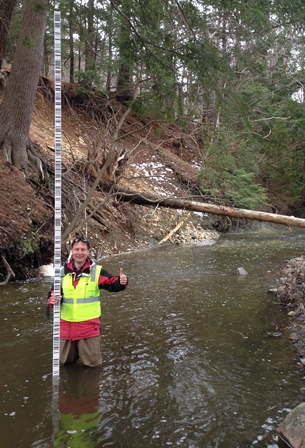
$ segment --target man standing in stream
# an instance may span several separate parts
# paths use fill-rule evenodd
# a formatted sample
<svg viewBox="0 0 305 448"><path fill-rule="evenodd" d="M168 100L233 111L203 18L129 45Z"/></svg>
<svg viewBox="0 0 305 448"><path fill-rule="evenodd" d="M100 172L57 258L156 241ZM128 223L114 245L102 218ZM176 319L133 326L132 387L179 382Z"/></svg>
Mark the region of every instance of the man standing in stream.
<svg viewBox="0 0 305 448"><path fill-rule="evenodd" d="M104 289L110 292L118 292L126 289L128 282L128 278L124 273L121 267L119 276L114 276L98 265L93 260L89 258L90 246L89 242L85 238L79 237L74 239L71 246L71 260L65 264L62 268L60 320L60 361L61 365L65 365L77 362L89 367L94 367L102 365L102 358L100 346L100 318L101 314L100 293L100 289ZM58 302L58 298L54 296L54 291L50 290L48 294L48 305L51 309Z"/></svg>

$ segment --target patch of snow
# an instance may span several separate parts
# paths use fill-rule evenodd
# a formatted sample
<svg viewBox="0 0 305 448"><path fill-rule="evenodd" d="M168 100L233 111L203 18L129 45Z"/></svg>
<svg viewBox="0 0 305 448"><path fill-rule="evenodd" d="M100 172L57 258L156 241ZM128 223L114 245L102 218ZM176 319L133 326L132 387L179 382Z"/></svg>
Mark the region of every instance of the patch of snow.
<svg viewBox="0 0 305 448"><path fill-rule="evenodd" d="M174 181L175 179L172 170L161 163L152 161L138 164L133 167L136 172L134 177L149 181L153 181L154 185L152 187L155 192L160 194L167 195L172 194L172 190L177 191L180 189L176 186L168 182L170 176L171 174ZM167 184L170 188L170 191L166 186ZM162 185L163 182L166 185Z"/></svg>

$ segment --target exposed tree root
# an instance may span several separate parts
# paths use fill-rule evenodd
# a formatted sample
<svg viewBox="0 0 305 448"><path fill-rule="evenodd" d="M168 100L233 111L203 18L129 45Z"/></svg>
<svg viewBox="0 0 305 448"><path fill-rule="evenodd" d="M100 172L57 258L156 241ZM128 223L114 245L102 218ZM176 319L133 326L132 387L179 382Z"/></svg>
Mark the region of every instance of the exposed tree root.
<svg viewBox="0 0 305 448"><path fill-rule="evenodd" d="M4 281L2 282L0 282L0 286L5 285L7 284L11 277L15 277L15 274L4 256L2 254L1 257L3 263L6 268L7 272L7 275Z"/></svg>

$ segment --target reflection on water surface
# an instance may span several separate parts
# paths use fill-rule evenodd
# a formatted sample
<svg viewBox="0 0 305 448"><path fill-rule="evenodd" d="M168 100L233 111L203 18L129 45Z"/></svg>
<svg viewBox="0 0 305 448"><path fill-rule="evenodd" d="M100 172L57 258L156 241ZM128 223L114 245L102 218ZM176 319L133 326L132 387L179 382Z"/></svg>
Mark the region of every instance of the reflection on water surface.
<svg viewBox="0 0 305 448"><path fill-rule="evenodd" d="M300 403L301 377L294 365L294 349L285 337L269 337L274 332L285 332L286 318L267 291L271 279L287 258L303 253L303 233L275 231L267 233L238 234L226 236L213 245L198 245L183 247L164 247L102 260L105 267L115 273L121 264L131 280L128 290L118 295L103 293L102 337L103 365L100 369L83 369L74 365L61 371L57 413L52 410L52 325L44 318L45 298L50 282L32 282L7 285L1 291L2 324L0 331L2 405L1 409L2 447L108 447L123 448L172 446L209 448L246 447L276 447L276 426L291 408ZM236 274L237 267L242 267L249 273L245 278Z"/></svg>

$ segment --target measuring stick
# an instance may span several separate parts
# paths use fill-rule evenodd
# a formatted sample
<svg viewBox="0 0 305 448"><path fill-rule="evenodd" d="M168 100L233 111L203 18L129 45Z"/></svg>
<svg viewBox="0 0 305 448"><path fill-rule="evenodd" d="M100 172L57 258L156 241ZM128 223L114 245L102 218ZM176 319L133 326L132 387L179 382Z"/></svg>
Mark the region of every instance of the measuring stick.
<svg viewBox="0 0 305 448"><path fill-rule="evenodd" d="M54 11L54 66L55 88L55 188L54 192L55 202L54 229L54 294L58 299L58 303L54 305L53 310L53 378L59 378L59 365L60 337L60 307L61 285L61 277L60 275L61 267L61 185L62 181L61 176L62 167L61 156L61 17L59 11Z"/></svg>

